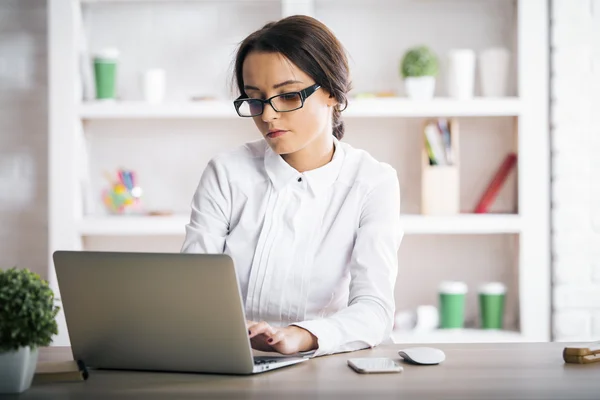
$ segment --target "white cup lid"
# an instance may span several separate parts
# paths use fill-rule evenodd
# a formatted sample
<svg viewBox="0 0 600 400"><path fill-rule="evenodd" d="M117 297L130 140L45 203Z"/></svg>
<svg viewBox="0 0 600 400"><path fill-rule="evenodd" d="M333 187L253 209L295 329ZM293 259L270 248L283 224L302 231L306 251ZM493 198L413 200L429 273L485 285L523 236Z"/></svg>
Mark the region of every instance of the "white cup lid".
<svg viewBox="0 0 600 400"><path fill-rule="evenodd" d="M451 294L466 294L468 290L466 283L458 281L445 281L440 284L439 289L440 293Z"/></svg>
<svg viewBox="0 0 600 400"><path fill-rule="evenodd" d="M113 60L119 58L120 53L118 49L113 47L108 47L101 50L95 54L96 58Z"/></svg>
<svg viewBox="0 0 600 400"><path fill-rule="evenodd" d="M504 294L506 293L506 286L503 284L499 282L491 282L481 285L478 290L479 292L480 293L493 295Z"/></svg>

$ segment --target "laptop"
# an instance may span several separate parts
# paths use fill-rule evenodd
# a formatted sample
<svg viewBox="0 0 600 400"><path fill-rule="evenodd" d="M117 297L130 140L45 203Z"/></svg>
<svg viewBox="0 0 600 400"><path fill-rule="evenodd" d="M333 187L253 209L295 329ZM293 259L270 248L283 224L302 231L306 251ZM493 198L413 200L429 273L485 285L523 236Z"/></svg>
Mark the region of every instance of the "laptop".
<svg viewBox="0 0 600 400"><path fill-rule="evenodd" d="M255 374L307 361L307 357L270 356L254 357L249 338L240 290L232 258L224 254L147 253L73 251L58 251L52 254L74 359L82 361L88 368L109 369L233 374Z"/></svg>

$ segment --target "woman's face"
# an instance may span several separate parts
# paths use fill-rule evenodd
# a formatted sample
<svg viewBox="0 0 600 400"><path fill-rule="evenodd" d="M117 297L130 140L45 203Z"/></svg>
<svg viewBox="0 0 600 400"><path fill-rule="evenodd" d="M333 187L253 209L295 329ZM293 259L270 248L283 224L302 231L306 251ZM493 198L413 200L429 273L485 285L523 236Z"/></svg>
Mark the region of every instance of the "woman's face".
<svg viewBox="0 0 600 400"><path fill-rule="evenodd" d="M321 88L306 99L302 108L289 112L276 112L269 104L265 104L263 114L253 118L256 125L268 144L276 153L281 155L294 153L305 148L316 140L323 139L332 134L332 106L336 104L335 99L330 97L328 92ZM315 84L314 80L280 53L254 52L249 53L244 60L242 73L245 93L252 98L266 99L278 94L299 91Z"/></svg>

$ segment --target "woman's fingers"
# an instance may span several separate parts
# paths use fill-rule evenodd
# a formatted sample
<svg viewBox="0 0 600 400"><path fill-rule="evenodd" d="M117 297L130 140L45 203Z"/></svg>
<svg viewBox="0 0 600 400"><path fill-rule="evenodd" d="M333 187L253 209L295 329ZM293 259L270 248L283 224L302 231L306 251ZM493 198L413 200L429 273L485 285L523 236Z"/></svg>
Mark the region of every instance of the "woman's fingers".
<svg viewBox="0 0 600 400"><path fill-rule="evenodd" d="M263 321L260 322L255 324L249 327L249 337L252 338L258 335L262 334L270 338L271 337L276 333L276 330L271 327L270 325Z"/></svg>
<svg viewBox="0 0 600 400"><path fill-rule="evenodd" d="M268 340L267 338L267 343L270 345L274 345L278 343L279 343L285 339L285 333L281 330L277 330Z"/></svg>

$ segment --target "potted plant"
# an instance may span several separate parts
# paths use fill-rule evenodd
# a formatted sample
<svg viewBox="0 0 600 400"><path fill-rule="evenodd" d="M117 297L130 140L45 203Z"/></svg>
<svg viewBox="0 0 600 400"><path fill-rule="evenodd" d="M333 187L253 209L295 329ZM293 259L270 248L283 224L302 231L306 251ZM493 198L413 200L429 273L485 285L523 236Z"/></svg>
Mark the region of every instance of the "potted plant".
<svg viewBox="0 0 600 400"><path fill-rule="evenodd" d="M0 393L21 393L30 387L36 367L39 346L48 346L52 341L52 336L58 333L57 324L55 318L59 310L54 301L54 294L47 282L38 275L26 269L18 269L14 267L7 270L0 270L0 378Z"/></svg>
<svg viewBox="0 0 600 400"><path fill-rule="evenodd" d="M439 70L439 63L436 55L428 46L419 46L410 49L405 53L402 59L400 69L401 74L404 80L405 90L408 96L413 99L430 99L433 97L435 88L435 80Z"/></svg>

